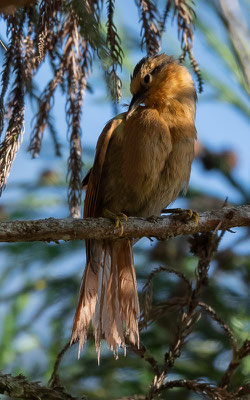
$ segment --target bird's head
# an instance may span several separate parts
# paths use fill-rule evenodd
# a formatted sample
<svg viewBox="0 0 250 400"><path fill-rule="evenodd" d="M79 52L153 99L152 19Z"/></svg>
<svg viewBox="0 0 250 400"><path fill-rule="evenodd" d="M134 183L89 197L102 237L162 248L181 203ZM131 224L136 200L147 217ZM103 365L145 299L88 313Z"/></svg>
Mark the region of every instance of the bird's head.
<svg viewBox="0 0 250 400"><path fill-rule="evenodd" d="M161 54L149 57L144 57L135 67L131 79L130 90L133 96L129 108L127 115L127 119L142 103L149 107L155 107L160 111L167 107L169 101L174 98L180 101L184 100L185 98L194 101L196 98L196 94L192 77L191 76L186 67L180 64L177 60L163 53Z"/></svg>

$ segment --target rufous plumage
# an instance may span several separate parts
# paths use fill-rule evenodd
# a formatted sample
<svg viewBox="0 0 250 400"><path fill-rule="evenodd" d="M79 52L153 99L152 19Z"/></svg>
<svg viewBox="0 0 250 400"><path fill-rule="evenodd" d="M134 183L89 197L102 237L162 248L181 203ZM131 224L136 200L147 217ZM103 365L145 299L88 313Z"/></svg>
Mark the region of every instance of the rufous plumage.
<svg viewBox="0 0 250 400"><path fill-rule="evenodd" d="M189 182L191 166L194 156L194 142L196 138L195 118L196 104L196 92L192 78L186 67L173 58L165 54L161 54L144 58L135 66L131 80L130 90L133 96L128 111L118 115L108 122L98 140L94 164L83 183L87 186L84 207L84 218L112 215L117 216L121 215L142 217L159 216L164 208L176 199L181 190L186 191ZM90 322L92 323L98 356L100 352L101 339L105 339L115 354L121 345L125 350L125 335L129 335L129 340L134 344L139 346L139 333L138 329L139 307L136 279L132 249L133 241L122 237L117 240L86 240L86 267L83 275L72 334L72 341L79 341L79 352L86 340Z"/></svg>

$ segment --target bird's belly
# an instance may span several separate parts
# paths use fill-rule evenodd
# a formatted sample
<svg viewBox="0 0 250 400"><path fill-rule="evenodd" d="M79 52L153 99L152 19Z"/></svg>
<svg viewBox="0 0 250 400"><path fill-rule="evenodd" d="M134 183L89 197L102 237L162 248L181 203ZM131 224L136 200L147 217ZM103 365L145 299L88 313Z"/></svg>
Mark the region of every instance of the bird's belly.
<svg viewBox="0 0 250 400"><path fill-rule="evenodd" d="M106 182L102 190L103 196L102 209L108 209L117 214L122 212L129 216L134 216L147 217L153 215L160 215L162 210L175 200L182 188L188 183L189 179L191 164L193 157L193 141L184 141L174 145L172 150L169 155L163 143L157 144L157 148L151 149L146 155L139 153L139 149L134 149L134 154L130 152L127 160L126 157L120 158L120 167L118 167L118 159L116 168L108 171L108 176L112 176L112 179L104 179Z"/></svg>
<svg viewBox="0 0 250 400"><path fill-rule="evenodd" d="M191 164L193 159L193 141L189 141L185 143L180 142L174 146L170 154L165 158L165 162L163 168L159 168L152 166L152 170L157 170L158 172L154 177L154 184L151 186L149 191L143 191L135 194L135 197L139 198L140 202L136 202L126 203L130 205L124 212L130 215L134 215L143 217L147 217L153 215L160 215L162 210L177 198L181 190L187 186L190 175ZM150 185L150 177L149 179L149 187ZM148 184L145 181L145 186Z"/></svg>

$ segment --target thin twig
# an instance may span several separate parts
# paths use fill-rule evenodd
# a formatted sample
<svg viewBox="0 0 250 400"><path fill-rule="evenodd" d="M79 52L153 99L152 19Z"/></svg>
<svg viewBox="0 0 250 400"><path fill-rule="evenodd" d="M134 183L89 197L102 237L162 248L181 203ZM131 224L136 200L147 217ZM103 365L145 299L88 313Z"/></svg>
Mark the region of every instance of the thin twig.
<svg viewBox="0 0 250 400"><path fill-rule="evenodd" d="M236 338L235 338L231 329L218 315L214 309L209 305L201 301L197 304L203 309L204 309L209 316L220 325L223 330L224 330L228 337L234 353L238 351L238 346Z"/></svg>
<svg viewBox="0 0 250 400"><path fill-rule="evenodd" d="M156 275L162 272L166 272L171 274L175 274L177 276L182 279L182 280L186 286L187 290L187 296L191 293L192 289L192 288L191 284L186 276L181 272L172 268L162 266L153 270L148 277L142 291L144 300L144 304L143 311L141 318L141 325L142 327L146 327L148 323L150 314L151 314L152 304L152 281L155 276Z"/></svg>
<svg viewBox="0 0 250 400"><path fill-rule="evenodd" d="M182 379L170 381L166 383L159 389L155 393L156 395L161 393L163 391L168 390L174 388L185 388L190 391L203 395L212 400L237 400L238 398L234 394L227 391L221 388L219 388L214 385L208 383L204 383L197 380L187 380Z"/></svg>
<svg viewBox="0 0 250 400"><path fill-rule="evenodd" d="M70 345L70 341L69 341L58 354L54 365L53 371L49 380L49 384L52 388L60 386L60 381L58 373L59 366L61 362L64 355L69 348L71 344Z"/></svg>
<svg viewBox="0 0 250 400"><path fill-rule="evenodd" d="M189 295L186 302L186 306L182 309L179 321L177 324L176 331L173 341L170 343L168 352L165 355L164 364L160 374L156 374L150 387L148 396L148 400L152 400L161 390L164 386L164 382L168 373L173 367L177 358L181 355L181 351L188 336L192 331L194 326L199 319L201 314L197 309L202 288L208 284L208 271L211 260L217 248L221 238L217 233L220 222L214 232L210 232L206 234L195 234L189 241L191 245L191 252L200 259L199 260L196 270L196 284L193 290L189 292Z"/></svg>
<svg viewBox="0 0 250 400"><path fill-rule="evenodd" d="M148 350L142 342L140 340L140 346L139 348L134 344L129 341L128 337L126 337L126 345L127 345L129 350L133 351L134 353L138 355L147 362L151 365L152 369L155 374L159 374L159 366L157 362L154 357L150 354Z"/></svg>
<svg viewBox="0 0 250 400"><path fill-rule="evenodd" d="M219 386L220 387L224 389L226 389L230 383L232 377L236 369L237 369L240 364L241 360L247 356L250 355L250 340L245 340L241 347L237 350L233 352L233 357L227 368L220 381Z"/></svg>

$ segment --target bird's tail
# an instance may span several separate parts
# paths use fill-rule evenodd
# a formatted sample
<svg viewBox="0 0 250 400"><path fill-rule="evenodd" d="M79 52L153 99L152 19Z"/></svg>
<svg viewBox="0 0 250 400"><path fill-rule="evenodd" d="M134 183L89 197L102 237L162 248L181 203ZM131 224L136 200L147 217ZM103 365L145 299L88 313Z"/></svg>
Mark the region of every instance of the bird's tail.
<svg viewBox="0 0 250 400"><path fill-rule="evenodd" d="M139 316L139 306L136 279L131 242L125 238L118 241L91 241L90 260L85 269L80 290L79 299L74 321L71 342L79 340L79 356L82 347L87 337L88 328L91 320L94 332L97 353L99 360L100 354L101 339L104 338L108 343L116 356L117 354L117 348L121 346L125 349L125 342L124 327L131 342L139 346L139 333L137 320Z"/></svg>

